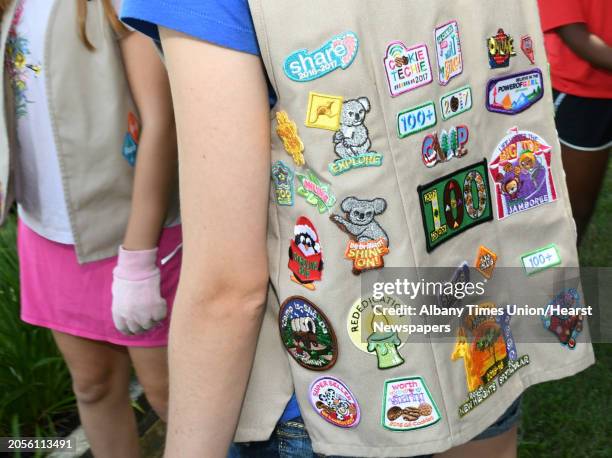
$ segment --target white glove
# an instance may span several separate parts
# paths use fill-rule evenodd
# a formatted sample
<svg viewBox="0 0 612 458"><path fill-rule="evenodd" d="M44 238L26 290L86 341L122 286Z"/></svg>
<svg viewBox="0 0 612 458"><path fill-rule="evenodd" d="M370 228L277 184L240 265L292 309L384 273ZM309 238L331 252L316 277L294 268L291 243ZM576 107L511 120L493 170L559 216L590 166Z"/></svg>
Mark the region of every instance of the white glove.
<svg viewBox="0 0 612 458"><path fill-rule="evenodd" d="M115 326L122 334L137 334L145 332L164 319L167 314L167 304L160 294L160 271L156 264L157 248L139 251L127 251L120 246L117 265L113 271L112 298L112 315Z"/></svg>

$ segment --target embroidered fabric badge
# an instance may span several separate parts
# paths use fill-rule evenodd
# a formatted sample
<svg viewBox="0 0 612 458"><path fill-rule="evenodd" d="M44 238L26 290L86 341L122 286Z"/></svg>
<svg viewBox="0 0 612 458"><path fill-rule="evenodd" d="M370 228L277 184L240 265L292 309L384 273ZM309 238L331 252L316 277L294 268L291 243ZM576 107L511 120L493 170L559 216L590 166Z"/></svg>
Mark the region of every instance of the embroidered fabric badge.
<svg viewBox="0 0 612 458"><path fill-rule="evenodd" d="M428 103L399 112L397 116L397 127L398 137L402 139L437 125L437 118L434 102L426 102Z"/></svg>
<svg viewBox="0 0 612 458"><path fill-rule="evenodd" d="M554 243L521 255L521 262L526 274L529 276L561 264L562 262L557 246Z"/></svg>
<svg viewBox="0 0 612 458"><path fill-rule="evenodd" d="M438 68L438 75L439 83L444 86L448 84L451 79L461 74L463 70L463 64L461 46L459 34L459 30L457 21L451 21L436 28L434 34L436 44Z"/></svg>
<svg viewBox="0 0 612 458"><path fill-rule="evenodd" d="M357 99L345 100L342 106L341 118L338 130L334 133L333 140L335 154L339 157L333 163L329 164L328 169L332 175L337 176L355 168L370 167L378 167L382 165L383 159L383 155L370 150L371 146L371 142L368 129L365 124L365 118L371 107L368 97L361 97Z"/></svg>
<svg viewBox="0 0 612 458"><path fill-rule="evenodd" d="M471 165L417 188L420 202L427 250L429 252L459 234L478 225L493 219L493 214L490 195L486 159L484 161Z"/></svg>
<svg viewBox="0 0 612 458"><path fill-rule="evenodd" d="M140 143L139 142L140 132L140 127L138 119L136 115L132 112L128 112L128 132L136 144Z"/></svg>
<svg viewBox="0 0 612 458"><path fill-rule="evenodd" d="M465 86L449 93L443 96L440 100L440 107L443 120L447 120L451 118L459 115L468 111L472 108L472 91L470 86Z"/></svg>
<svg viewBox="0 0 612 458"><path fill-rule="evenodd" d="M349 31L337 35L332 38L315 51L310 52L305 49L296 51L287 57L284 63L284 73L292 80L298 82L308 82L324 76L340 68L344 70L352 64L357 54L359 47L359 40L355 33Z"/></svg>
<svg viewBox="0 0 612 458"><path fill-rule="evenodd" d="M557 195L551 171L551 148L542 137L532 132L520 130L516 127L509 130L507 135L503 138L494 151L490 165L489 170L495 183L495 191L497 203L497 218L501 219L542 205L557 200Z"/></svg>
<svg viewBox="0 0 612 458"><path fill-rule="evenodd" d="M127 123L128 127L128 131L125 136L122 151L123 156L132 167L135 165L138 147L140 132L139 120L133 112L128 112Z"/></svg>
<svg viewBox="0 0 612 458"><path fill-rule="evenodd" d="M532 39L530 35L525 35L521 37L521 49L531 64L535 64L535 53Z"/></svg>
<svg viewBox="0 0 612 458"><path fill-rule="evenodd" d="M450 279L450 283L453 284L461 283L464 284L470 282L470 270L468 262L464 261L455 271ZM462 299L457 298L452 292L449 295L442 292L437 295L438 303L441 308L457 308L462 307Z"/></svg>
<svg viewBox="0 0 612 458"><path fill-rule="evenodd" d="M353 273L358 274L366 270L376 269L384 267L384 256L389 253L389 240L387 234L375 218L385 212L387 205L386 201L380 197L370 200L365 200L354 197L347 197L342 201L341 208L347 218L333 214L329 217L338 227L349 235L350 239L345 254L345 258L353 261Z"/></svg>
<svg viewBox="0 0 612 458"><path fill-rule="evenodd" d="M477 271L481 273L485 278L490 279L493 274L497 260L497 255L492 251L484 246L481 245L479 248L474 265Z"/></svg>
<svg viewBox="0 0 612 458"><path fill-rule="evenodd" d="M433 78L428 49L425 44L420 44L407 48L405 44L400 41L395 41L388 45L384 61L385 68L391 97L395 97L433 82Z"/></svg>
<svg viewBox="0 0 612 458"><path fill-rule="evenodd" d="M501 27L496 34L488 39L487 42L489 61L490 67L493 69L509 67L511 57L517 56L514 47L514 39L503 31Z"/></svg>
<svg viewBox="0 0 612 458"><path fill-rule="evenodd" d="M542 318L544 328L550 331L558 337L560 344L570 349L576 348L576 340L583 327L584 316L579 311L576 313L576 309L582 307L579 294L576 288L572 288L558 294L547 306L547 312Z"/></svg>
<svg viewBox="0 0 612 458"><path fill-rule="evenodd" d="M28 98L28 84L31 76L38 77L42 70L42 66L28 61L31 53L29 48L30 44L29 40L25 37L18 34L17 29L21 22L23 16L24 2L20 0L16 6L15 11L6 40L5 55L5 70L9 80L13 94L15 107L15 114L16 118L20 118L28 114L28 105L35 102Z"/></svg>
<svg viewBox="0 0 612 458"><path fill-rule="evenodd" d="M385 381L381 422L384 428L395 431L408 431L432 426L440 420L441 414L422 377L414 377L398 378Z"/></svg>
<svg viewBox="0 0 612 458"><path fill-rule="evenodd" d="M296 176L299 183L297 190L297 194L305 198L308 203L316 207L321 214L330 210L336 202L336 198L331 192L330 185L322 183L320 179L311 171L307 169L306 174L296 173Z"/></svg>
<svg viewBox="0 0 612 458"><path fill-rule="evenodd" d="M294 172L289 166L282 161L276 161L272 166L272 171L271 175L273 183L275 199L278 205L283 206L293 206L294 202Z"/></svg>
<svg viewBox="0 0 612 458"><path fill-rule="evenodd" d="M297 127L294 121L290 120L288 114L284 111L280 111L276 113L277 124L276 133L282 141L286 151L293 159L297 166L302 166L305 162L303 154L304 149L304 145L298 133Z"/></svg>
<svg viewBox="0 0 612 458"><path fill-rule="evenodd" d="M340 123L340 118L343 105L343 97L310 92L305 124L307 127L316 128L334 131L338 130Z"/></svg>
<svg viewBox="0 0 612 458"><path fill-rule="evenodd" d="M288 267L292 273L291 280L300 285L310 290L315 290L314 282L322 279L323 264L322 251L320 244L319 236L312 222L304 216L300 216L297 220L294 229L294 238L290 241Z"/></svg>
<svg viewBox="0 0 612 458"><path fill-rule="evenodd" d="M333 377L320 377L312 382L309 389L309 396L310 402L317 414L326 421L335 426L346 428L351 428L357 426L360 420L360 408L355 397L346 385L338 379Z"/></svg>
<svg viewBox="0 0 612 458"><path fill-rule="evenodd" d="M444 130L441 131L440 136L436 133L425 136L422 146L422 159L424 164L430 168L440 163L446 162L455 157L460 159L468 154L466 146L469 139L469 131L466 125L461 125L451 128L448 132Z"/></svg>
<svg viewBox="0 0 612 458"><path fill-rule="evenodd" d="M463 321L463 326L459 329L455 346L451 355L451 361L463 359L469 398L458 408L459 417L463 417L483 402L489 398L519 370L530 363L528 354L515 358L516 350L513 337L509 327L509 317L505 314L501 316L496 316L485 310L473 312L465 317ZM478 305L478 309L496 308L496 304L489 302Z"/></svg>
<svg viewBox="0 0 612 458"><path fill-rule="evenodd" d="M338 349L336 337L330 322L323 312L311 302L300 296L294 296L285 300L279 310L279 328L282 341L288 352L299 365L309 370L322 371L332 368L336 362L338 355Z"/></svg>
<svg viewBox="0 0 612 458"><path fill-rule="evenodd" d="M409 316L403 314L401 308L402 304L388 295L378 299L371 297L357 300L351 307L347 316L347 332L353 344L361 351L369 354L376 355L378 369L386 369L399 366L405 362L399 352L399 350L404 344L408 334L400 335L395 329L406 329L410 322ZM392 310L392 313L387 313Z"/></svg>
<svg viewBox="0 0 612 458"><path fill-rule="evenodd" d="M529 71L493 79L488 82L487 89L487 97L486 106L489 111L509 115L514 115L523 112L539 101L543 96L544 83L542 73L539 69L534 69Z"/></svg>

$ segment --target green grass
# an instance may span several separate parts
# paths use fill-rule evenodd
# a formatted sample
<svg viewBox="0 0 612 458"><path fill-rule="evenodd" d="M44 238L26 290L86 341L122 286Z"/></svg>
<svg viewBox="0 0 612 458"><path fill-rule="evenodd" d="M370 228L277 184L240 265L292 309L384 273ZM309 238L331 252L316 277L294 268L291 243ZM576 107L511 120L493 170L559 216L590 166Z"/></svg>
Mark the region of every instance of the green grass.
<svg viewBox="0 0 612 458"><path fill-rule="evenodd" d="M520 432L519 458L557 457L562 458L604 458L612 457L612 392L610 388L612 381L612 343L594 344L597 363L578 375L558 381L541 384L530 388L525 395L523 406L523 417ZM593 219L580 246L581 265L588 267L601 267L612 266L612 242L610 238L612 230L612 164L608 169L606 178Z"/></svg>

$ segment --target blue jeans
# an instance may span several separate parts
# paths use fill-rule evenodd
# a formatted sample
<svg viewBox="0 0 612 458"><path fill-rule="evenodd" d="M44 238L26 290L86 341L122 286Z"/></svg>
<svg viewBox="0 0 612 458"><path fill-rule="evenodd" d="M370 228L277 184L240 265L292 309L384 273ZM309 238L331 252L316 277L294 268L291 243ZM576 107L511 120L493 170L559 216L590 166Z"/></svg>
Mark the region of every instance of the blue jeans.
<svg viewBox="0 0 612 458"><path fill-rule="evenodd" d="M233 444L229 451L228 458L310 458L323 456L314 454L311 442L301 416L286 422L279 422L269 440L261 442L237 443ZM521 398L518 398L497 421L473 440L479 440L491 438L503 434L517 424L520 419L520 404ZM422 455L414 458L431 458L433 455ZM339 457L325 457L329 458L341 458Z"/></svg>

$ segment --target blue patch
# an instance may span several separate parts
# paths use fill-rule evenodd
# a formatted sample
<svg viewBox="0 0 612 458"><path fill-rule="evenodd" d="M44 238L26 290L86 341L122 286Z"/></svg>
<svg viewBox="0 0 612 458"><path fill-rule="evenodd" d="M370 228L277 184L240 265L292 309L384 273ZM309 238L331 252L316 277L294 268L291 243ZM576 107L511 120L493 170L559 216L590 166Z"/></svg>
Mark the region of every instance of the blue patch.
<svg viewBox="0 0 612 458"><path fill-rule="evenodd" d="M298 82L307 82L324 76L339 68L344 69L348 68L354 60L357 54L359 46L359 41L356 34L351 31L336 35L315 51L310 52L306 49L296 51L287 57L284 63L284 70L286 75L292 80Z"/></svg>
<svg viewBox="0 0 612 458"><path fill-rule="evenodd" d="M138 146L132 138L130 133L126 133L122 150L122 154L127 161L132 167L135 165Z"/></svg>

